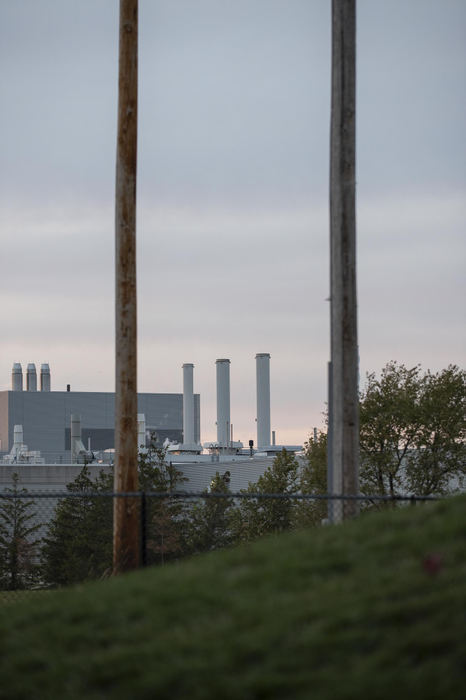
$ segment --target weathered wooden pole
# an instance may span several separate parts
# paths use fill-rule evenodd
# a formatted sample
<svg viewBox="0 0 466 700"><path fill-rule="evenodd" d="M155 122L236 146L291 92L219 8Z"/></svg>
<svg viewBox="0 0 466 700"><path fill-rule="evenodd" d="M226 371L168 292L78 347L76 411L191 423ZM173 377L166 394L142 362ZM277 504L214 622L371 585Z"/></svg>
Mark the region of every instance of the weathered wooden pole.
<svg viewBox="0 0 466 700"><path fill-rule="evenodd" d="M136 182L137 160L137 93L138 71L138 0L120 0L119 51L119 85L117 141L115 232L116 252L116 378L115 401L115 466L114 487L116 492L133 492L138 490L137 452L137 315L136 292ZM140 550L139 541L140 535L138 498L115 497L114 508L114 528L113 555L114 573L119 573L135 568L139 565Z"/></svg>
<svg viewBox="0 0 466 700"><path fill-rule="evenodd" d="M335 494L358 495L359 431L356 258L355 185L356 71L356 0L332 0L332 87L331 110L330 177L331 334L332 392L331 408L333 479L333 490ZM340 515L346 518L358 514L357 501L344 502Z"/></svg>

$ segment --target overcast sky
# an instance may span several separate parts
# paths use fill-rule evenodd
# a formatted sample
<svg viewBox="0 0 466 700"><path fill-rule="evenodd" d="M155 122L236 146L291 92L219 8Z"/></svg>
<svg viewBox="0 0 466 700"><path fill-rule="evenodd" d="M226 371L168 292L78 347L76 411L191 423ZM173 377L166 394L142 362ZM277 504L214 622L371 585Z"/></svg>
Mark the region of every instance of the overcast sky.
<svg viewBox="0 0 466 700"><path fill-rule="evenodd" d="M271 352L272 426L279 442L303 443L313 426L321 426L326 397L326 367L329 355L328 162L330 107L330 0L140 0L138 221L139 391L181 392L183 362L195 363L195 391L201 394L201 440L215 438L215 359L231 358L231 417L237 439L255 438L255 353ZM12 362L50 362L54 390L114 390L114 193L116 141L118 0L0 0L0 87L2 102L0 138L1 334L0 389L9 389ZM366 371L379 371L390 359L435 370L465 360L466 4L463 0L358 0L357 151L359 340L362 384Z"/></svg>

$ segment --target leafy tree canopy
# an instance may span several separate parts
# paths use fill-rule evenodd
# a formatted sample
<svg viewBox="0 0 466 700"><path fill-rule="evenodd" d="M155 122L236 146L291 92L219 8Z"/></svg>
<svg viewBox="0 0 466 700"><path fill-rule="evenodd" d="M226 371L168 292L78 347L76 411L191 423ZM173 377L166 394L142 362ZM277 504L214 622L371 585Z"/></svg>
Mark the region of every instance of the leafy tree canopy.
<svg viewBox="0 0 466 700"><path fill-rule="evenodd" d="M419 366L408 368L395 362L390 362L384 367L379 378L373 373L367 375L366 385L360 397L360 447L361 459L360 482L362 492L389 495L413 493L418 495L441 494L457 490L464 478L466 457L465 442L466 372L452 365L436 373L422 372Z"/></svg>
<svg viewBox="0 0 466 700"><path fill-rule="evenodd" d="M212 479L209 490L203 493L225 494L226 497L206 497L192 507L190 511L188 526L188 532L189 552L196 553L217 549L230 545L233 540L232 524L233 500L226 496L229 492L230 472L226 471L222 476L218 471Z"/></svg>
<svg viewBox="0 0 466 700"><path fill-rule="evenodd" d="M260 498L260 494L296 494L299 490L299 466L295 456L284 449L274 459L272 465L265 470L256 483L250 483L245 492L251 494L258 494L258 498L245 499L241 501L234 515L233 523L235 538L239 540L251 540L268 533L285 531L289 529L293 523L295 507L295 502L290 499L276 499Z"/></svg>
<svg viewBox="0 0 466 700"><path fill-rule="evenodd" d="M171 462L166 460L166 449L157 446L155 433L152 433L147 451L139 455L138 467L139 475L139 486L142 491L168 494L165 498L152 497L147 499L145 505L145 519L144 531L146 558L146 564L163 564L168 561L179 558L186 550L187 529L186 524L186 507L180 499L169 496L177 490L188 480Z"/></svg>
<svg viewBox="0 0 466 700"><path fill-rule="evenodd" d="M327 432L320 431L315 438L310 437L304 446L304 463L300 472L300 491L304 494L324 495L328 493L327 480ZM319 525L327 516L328 505L326 500L297 501L296 508L296 525L303 526Z"/></svg>

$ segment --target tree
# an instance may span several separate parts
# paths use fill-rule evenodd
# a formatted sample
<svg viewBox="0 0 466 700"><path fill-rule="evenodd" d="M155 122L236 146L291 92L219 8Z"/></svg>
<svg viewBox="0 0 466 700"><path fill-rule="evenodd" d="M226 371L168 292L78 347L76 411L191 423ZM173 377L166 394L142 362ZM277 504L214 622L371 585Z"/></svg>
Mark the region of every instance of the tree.
<svg viewBox="0 0 466 700"><path fill-rule="evenodd" d="M166 449L157 446L155 434L151 434L150 443L146 453L140 454L138 463L140 488L144 492L154 492L167 495L163 497L150 496L146 499L145 514L146 564L163 564L167 561L178 558L185 551L186 511L183 501L171 495L188 479L166 459Z"/></svg>
<svg viewBox="0 0 466 700"><path fill-rule="evenodd" d="M422 379L422 392L420 406L421 424L417 437L417 449L408 455L406 471L408 481L411 491L420 495L450 493L462 488L466 473L466 427L465 420L466 398L466 373L455 366L451 366L435 375L428 371Z"/></svg>
<svg viewBox="0 0 466 700"><path fill-rule="evenodd" d="M38 581L39 569L37 559L39 540L36 536L41 526L38 522L34 501L27 499L27 489L19 487L19 475L15 472L12 476L12 487L5 489L5 497L0 500L0 589L12 590L28 588Z"/></svg>
<svg viewBox="0 0 466 700"><path fill-rule="evenodd" d="M374 373L368 374L366 386L360 397L360 429L361 491L366 494L393 495L411 493L419 495L440 494L452 492L460 485L465 473L465 419L466 373L453 365L435 374L429 372L422 374L419 366L409 368L391 361L383 369L379 380Z"/></svg>
<svg viewBox="0 0 466 700"><path fill-rule="evenodd" d="M205 491L206 496L201 503L194 505L190 513L190 518L188 528L188 544L190 553L198 553L222 548L231 544L233 540L231 517L233 505L233 500L220 494L229 494L230 471L222 475L217 471L211 482L209 491ZM219 497L206 497L209 492L214 495L219 493Z"/></svg>
<svg viewBox="0 0 466 700"><path fill-rule="evenodd" d="M328 493L327 476L327 433L320 430L315 439L311 437L305 442L304 449L305 462L300 472L300 491L304 494L324 495ZM328 509L328 500L304 500L296 504L296 523L300 526L318 525L327 517Z"/></svg>
<svg viewBox="0 0 466 700"><path fill-rule="evenodd" d="M68 585L108 575L112 569L112 564L113 498L103 495L112 491L113 474L101 472L95 480L90 479L89 468L85 465L74 481L66 486L70 496L61 498L56 506L54 516L49 524L42 551L42 570L45 581L52 586Z"/></svg>
<svg viewBox="0 0 466 700"><path fill-rule="evenodd" d="M250 483L248 487L243 493L252 494L257 494L257 498L242 499L232 518L234 537L240 541L248 541L269 533L277 533L290 529L294 521L295 505L293 499L283 498L261 498L260 494L277 494L290 495L299 492L298 474L299 466L294 455L284 449L275 458L271 466L267 468L263 475L258 479L257 483Z"/></svg>
<svg viewBox="0 0 466 700"><path fill-rule="evenodd" d="M113 499L126 497L113 496L113 473L101 472L95 480L91 479L89 470L86 464L75 480L66 486L69 494L60 499L55 509L55 514L48 527L42 550L42 570L45 581L52 586L67 585L108 575L112 572ZM156 446L155 435L152 434L149 449L138 457L139 484L143 492L156 492L168 496L141 498L145 505L144 524L138 496L138 527L144 528L146 564L164 563L181 555L185 549L183 524L186 517L183 504L179 499L169 496L187 479L170 463L166 463L166 450Z"/></svg>

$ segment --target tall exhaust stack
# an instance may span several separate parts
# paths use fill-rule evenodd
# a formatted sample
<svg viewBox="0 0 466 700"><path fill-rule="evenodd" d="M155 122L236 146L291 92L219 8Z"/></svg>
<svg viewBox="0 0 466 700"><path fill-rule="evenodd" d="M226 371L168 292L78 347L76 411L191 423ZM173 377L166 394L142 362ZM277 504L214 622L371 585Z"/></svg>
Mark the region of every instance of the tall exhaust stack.
<svg viewBox="0 0 466 700"><path fill-rule="evenodd" d="M195 442L194 435L194 403L193 380L193 369L194 365L190 363L186 363L182 365L183 373L183 444L187 446L193 446Z"/></svg>
<svg viewBox="0 0 466 700"><path fill-rule="evenodd" d="M12 391L23 391L23 378L22 367L20 363L14 363L12 370Z"/></svg>
<svg viewBox="0 0 466 700"><path fill-rule="evenodd" d="M37 377L36 368L34 363L29 363L27 367L27 375L26 377L27 391L32 392L37 392Z"/></svg>
<svg viewBox="0 0 466 700"><path fill-rule="evenodd" d="M256 379L257 401L257 445L259 450L270 446L271 442L270 398L270 353L258 353L256 356Z"/></svg>
<svg viewBox="0 0 466 700"><path fill-rule="evenodd" d="M51 382L50 369L48 363L44 363L41 365L40 382L40 388L41 392L50 392L51 388Z"/></svg>
<svg viewBox="0 0 466 700"><path fill-rule="evenodd" d="M217 400L217 441L220 447L229 447L230 423L230 359L216 359L216 366Z"/></svg>

